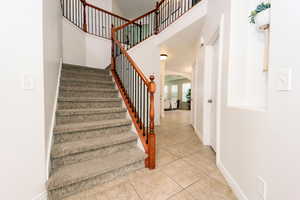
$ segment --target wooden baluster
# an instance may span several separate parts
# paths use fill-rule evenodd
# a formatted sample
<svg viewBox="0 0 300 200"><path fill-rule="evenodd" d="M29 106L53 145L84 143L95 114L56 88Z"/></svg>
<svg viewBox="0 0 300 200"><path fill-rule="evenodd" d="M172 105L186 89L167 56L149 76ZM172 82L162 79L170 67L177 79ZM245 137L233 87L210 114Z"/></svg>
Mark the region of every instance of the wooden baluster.
<svg viewBox="0 0 300 200"><path fill-rule="evenodd" d="M86 0L82 0L83 6L83 31L86 32L87 32L87 23L86 8Z"/></svg>
<svg viewBox="0 0 300 200"><path fill-rule="evenodd" d="M154 125L155 127L154 120L154 112L155 114L154 107L154 94L156 89L156 85L154 81L154 75L151 75L150 78L151 81L149 85L150 99L150 132L148 136L148 168L151 169L155 169L156 163L156 136L154 130Z"/></svg>

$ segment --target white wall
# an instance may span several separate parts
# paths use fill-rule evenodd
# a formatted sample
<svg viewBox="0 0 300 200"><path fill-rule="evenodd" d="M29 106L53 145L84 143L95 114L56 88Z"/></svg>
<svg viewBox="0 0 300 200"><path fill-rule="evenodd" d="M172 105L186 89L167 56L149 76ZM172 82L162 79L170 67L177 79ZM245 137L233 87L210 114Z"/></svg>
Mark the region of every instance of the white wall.
<svg viewBox="0 0 300 200"><path fill-rule="evenodd" d="M160 79L161 81L160 72L160 51L159 46L155 44L156 36L154 36L129 50L129 54L137 64L145 75L146 76L148 77L153 74L155 77L156 88L155 97L155 124L158 125L160 124Z"/></svg>
<svg viewBox="0 0 300 200"><path fill-rule="evenodd" d="M111 61L111 41L107 39L102 38L85 33L68 21L67 19L63 18L63 62L70 64L86 66L103 69L110 65ZM104 9L108 11L112 11L112 0L86 0L91 4Z"/></svg>
<svg viewBox="0 0 300 200"><path fill-rule="evenodd" d="M91 3L91 4L96 6L100 8L102 8L106 10L111 11L112 9L112 1L114 0L87 0L87 2Z"/></svg>
<svg viewBox="0 0 300 200"><path fill-rule="evenodd" d="M231 8L239 5L240 1L232 0L231 5L226 1L209 0L208 3L208 13L203 31L204 41L208 44L214 33L217 29L220 21L221 14L224 14L224 28L222 70L221 99L221 108L220 139L219 148L220 153L218 165L227 178L241 200L262 200L258 193L259 182L257 178L260 177L266 182L266 200L292 200L299 196L298 184L297 179L300 175L299 169L300 163L297 158L300 152L299 139L299 127L297 117L300 112L299 100L300 98L300 84L296 77L300 74L297 65L300 65L300 61L297 54L297 49L300 43L299 36L300 31L299 26L299 20L300 15L297 9L299 5L291 0L283 2L272 1L271 45L270 70L268 73L267 90L265 90L266 98L266 109L260 109L259 106L255 107L246 107L238 106L232 107L228 102L228 95L230 95L230 71L233 67L240 57L235 53L234 46L242 48L244 44L245 40L240 40L238 36L234 30L241 29L232 20L236 20L236 16L231 13ZM291 67L293 71L293 76L292 83L293 87L292 91L286 92L277 91L280 69ZM259 56L248 54L247 57L252 59L256 62L260 59ZM258 97L260 93L253 93L254 98ZM245 69L245 65L240 65L240 69ZM282 28L282 24L290 28ZM256 33L252 33L254 38ZM256 67L257 63L252 66Z"/></svg>
<svg viewBox="0 0 300 200"><path fill-rule="evenodd" d="M44 66L45 102L45 134L46 132L45 140L46 146L45 146L47 155L50 155L49 149L50 151L49 145L51 145L51 141L52 129L54 122L55 109L58 85L59 80L58 79L62 56L62 22L61 18L62 14L59 0L52 1L45 1L43 5L43 17L44 57Z"/></svg>
<svg viewBox="0 0 300 200"><path fill-rule="evenodd" d="M262 137L261 148L264 150L262 159L263 163L262 168L262 173L267 183L268 191L267 200L282 200L280 199L292 200L300 196L299 184L296 177L300 177L300 162L298 158L300 151L299 121L298 116L300 112L299 99L300 101L300 67L300 59L298 54L300 42L299 36L300 32L299 23L300 14L298 10L300 3L292 0L288 0L283 2L279 1L272 1L271 49L268 96L268 132L263 132ZM291 68L293 72L292 75L292 90L288 92L282 92L278 91L279 73L282 68ZM288 28L282 28L283 23Z"/></svg>
<svg viewBox="0 0 300 200"><path fill-rule="evenodd" d="M0 107L1 112L0 117L1 122L0 131L0 155L1 159L0 174L1 199L12 200L23 199L29 200L33 199L45 191L45 182L46 178L45 167L45 123L44 92L43 49L43 1L30 1L3 1L1 5L2 9L0 13L2 24L0 42L0 47L1 57L0 62L1 70L0 77L1 81L0 88L1 92ZM22 80L25 74L33 80L33 90L24 90L22 87ZM13 14L10 8L14 8Z"/></svg>
<svg viewBox="0 0 300 200"><path fill-rule="evenodd" d="M118 0L112 0L112 12L123 17L125 16L123 11L121 9L118 2L116 1Z"/></svg>
<svg viewBox="0 0 300 200"><path fill-rule="evenodd" d="M221 116L219 146L218 165L230 182L239 198L240 199L258 200L257 197L256 186L257 176L261 175L258 170L259 160L258 147L259 137L266 132L266 116L265 112L257 110L249 110L241 108L235 108L228 106L227 97L228 99L228 77L230 66L229 64L240 57L232 56L230 49L230 42L234 42L241 43L241 41L232 36L230 18L231 20L230 5L227 1L220 1L212 0L208 2L208 13L203 30L204 44L209 45L219 27L222 13L224 16L223 39L221 42L223 49L221 71L222 69L221 96L221 110L220 112ZM232 1L234 3L238 2Z"/></svg>
<svg viewBox="0 0 300 200"><path fill-rule="evenodd" d="M193 119L193 123L192 123L195 130L195 131L200 138L203 139L203 135L205 131L204 128L204 110L206 107L204 102L205 100L205 87L204 89L205 79L204 71L205 63L204 65L205 57L205 49L204 45L202 48L201 44L200 37L197 43L196 52L195 63L193 67L193 74L192 85L193 91L192 89L193 100L192 105L193 105L192 109L194 118ZM204 140L203 142L206 144Z"/></svg>
<svg viewBox="0 0 300 200"><path fill-rule="evenodd" d="M165 61L160 61L160 117L163 118L165 117L165 113L164 108L165 110L164 104L165 98L166 100L166 95L164 94L165 80L166 65L166 61L164 60Z"/></svg>
<svg viewBox="0 0 300 200"><path fill-rule="evenodd" d="M63 19L63 62L66 63L85 66L93 67L103 69L107 67L111 62L111 41L107 39L102 38L85 33L66 19Z"/></svg>

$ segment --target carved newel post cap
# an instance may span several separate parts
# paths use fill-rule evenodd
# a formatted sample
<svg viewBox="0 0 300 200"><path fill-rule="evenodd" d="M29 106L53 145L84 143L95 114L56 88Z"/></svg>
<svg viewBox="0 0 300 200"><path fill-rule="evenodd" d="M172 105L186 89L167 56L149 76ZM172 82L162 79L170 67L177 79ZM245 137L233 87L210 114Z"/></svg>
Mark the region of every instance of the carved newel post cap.
<svg viewBox="0 0 300 200"><path fill-rule="evenodd" d="M155 78L155 76L154 75L150 75L150 79L152 83L153 82Z"/></svg>

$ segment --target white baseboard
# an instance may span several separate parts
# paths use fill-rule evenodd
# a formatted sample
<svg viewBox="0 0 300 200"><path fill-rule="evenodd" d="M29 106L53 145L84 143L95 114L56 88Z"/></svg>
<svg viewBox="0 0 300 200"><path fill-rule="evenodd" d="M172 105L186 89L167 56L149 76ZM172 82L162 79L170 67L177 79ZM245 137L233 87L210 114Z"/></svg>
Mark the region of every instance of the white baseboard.
<svg viewBox="0 0 300 200"><path fill-rule="evenodd" d="M59 71L58 75L56 91L55 97L54 102L55 100L52 113L51 126L49 136L50 136L49 139L48 144L46 166L46 174L47 180L48 180L50 172L51 166L50 160L51 150L53 143L53 130L55 125L55 121L57 106L57 102L59 94L60 81L61 77L61 72L63 63L63 59L61 57L60 62Z"/></svg>
<svg viewBox="0 0 300 200"><path fill-rule="evenodd" d="M249 200L243 192L239 185L238 184L228 171L224 166L222 162L221 161L217 164L219 169L225 178L231 188L238 199L239 200Z"/></svg>
<svg viewBox="0 0 300 200"><path fill-rule="evenodd" d="M47 200L48 198L47 191L45 191L41 193L34 197L32 200Z"/></svg>

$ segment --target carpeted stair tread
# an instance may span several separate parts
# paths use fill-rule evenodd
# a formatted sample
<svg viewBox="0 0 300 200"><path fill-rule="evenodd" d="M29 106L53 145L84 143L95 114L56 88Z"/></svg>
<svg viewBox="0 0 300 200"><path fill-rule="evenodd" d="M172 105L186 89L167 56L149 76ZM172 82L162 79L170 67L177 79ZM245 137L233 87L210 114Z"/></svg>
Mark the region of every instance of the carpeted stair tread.
<svg viewBox="0 0 300 200"><path fill-rule="evenodd" d="M117 134L113 135L110 137L101 137L76 141L57 144L54 144L51 154L52 159L53 158L57 158L73 154L90 151L102 148L107 147L118 144L121 144L133 141L137 139L137 135L132 132L127 132L125 133Z"/></svg>
<svg viewBox="0 0 300 200"><path fill-rule="evenodd" d="M108 74L108 73L105 69L101 69L87 66L76 65L72 64L63 63L62 69L64 70L68 70L73 71L71 70L78 71L89 71L99 73Z"/></svg>
<svg viewBox="0 0 300 200"><path fill-rule="evenodd" d="M110 74L106 73L95 73L91 72L77 71L66 70L62 70L62 77L81 77L98 78L110 79L113 77Z"/></svg>
<svg viewBox="0 0 300 200"><path fill-rule="evenodd" d="M90 92L119 92L115 89L111 88L93 88L89 87L71 86L62 86L61 85L60 90L71 91L75 91Z"/></svg>
<svg viewBox="0 0 300 200"><path fill-rule="evenodd" d="M66 78L64 77L60 79L62 80L60 81L67 82L79 82L88 83L103 84L110 85L114 84L112 80L104 80L98 79L100 80L95 79L91 79L77 78L72 78L74 77L68 78L70 77Z"/></svg>
<svg viewBox="0 0 300 200"><path fill-rule="evenodd" d="M127 166L142 160L146 158L145 153L140 150L136 147L126 151L118 152L102 158L91 160L70 165L59 168L55 171L53 173L48 182L48 190L52 190L83 181L94 177L99 176L102 174L109 173Z"/></svg>
<svg viewBox="0 0 300 200"><path fill-rule="evenodd" d="M119 98L106 98L90 97L59 97L58 100L60 102L64 102L62 101L69 102L121 102L121 99Z"/></svg>
<svg viewBox="0 0 300 200"><path fill-rule="evenodd" d="M88 122L69 124L64 124L55 126L53 133L56 134L69 133L73 132L90 130L94 130L102 128L105 128L114 127L127 125L132 123L131 122L129 119L118 119L116 120L108 120L98 121Z"/></svg>
<svg viewBox="0 0 300 200"><path fill-rule="evenodd" d="M78 115L95 114L106 114L113 113L126 112L126 109L124 108L118 107L114 108L114 107L112 108L107 108L89 109L67 109L57 110L56 114L59 116L63 116Z"/></svg>
<svg viewBox="0 0 300 200"><path fill-rule="evenodd" d="M73 77L74 74L74 77L82 76L85 77L91 76L92 77L103 77L110 76L112 78L110 74L107 72L100 72L102 71L98 72L89 71L79 70L74 70L64 69L63 67L62 72L62 77L66 76L67 78L71 73Z"/></svg>

